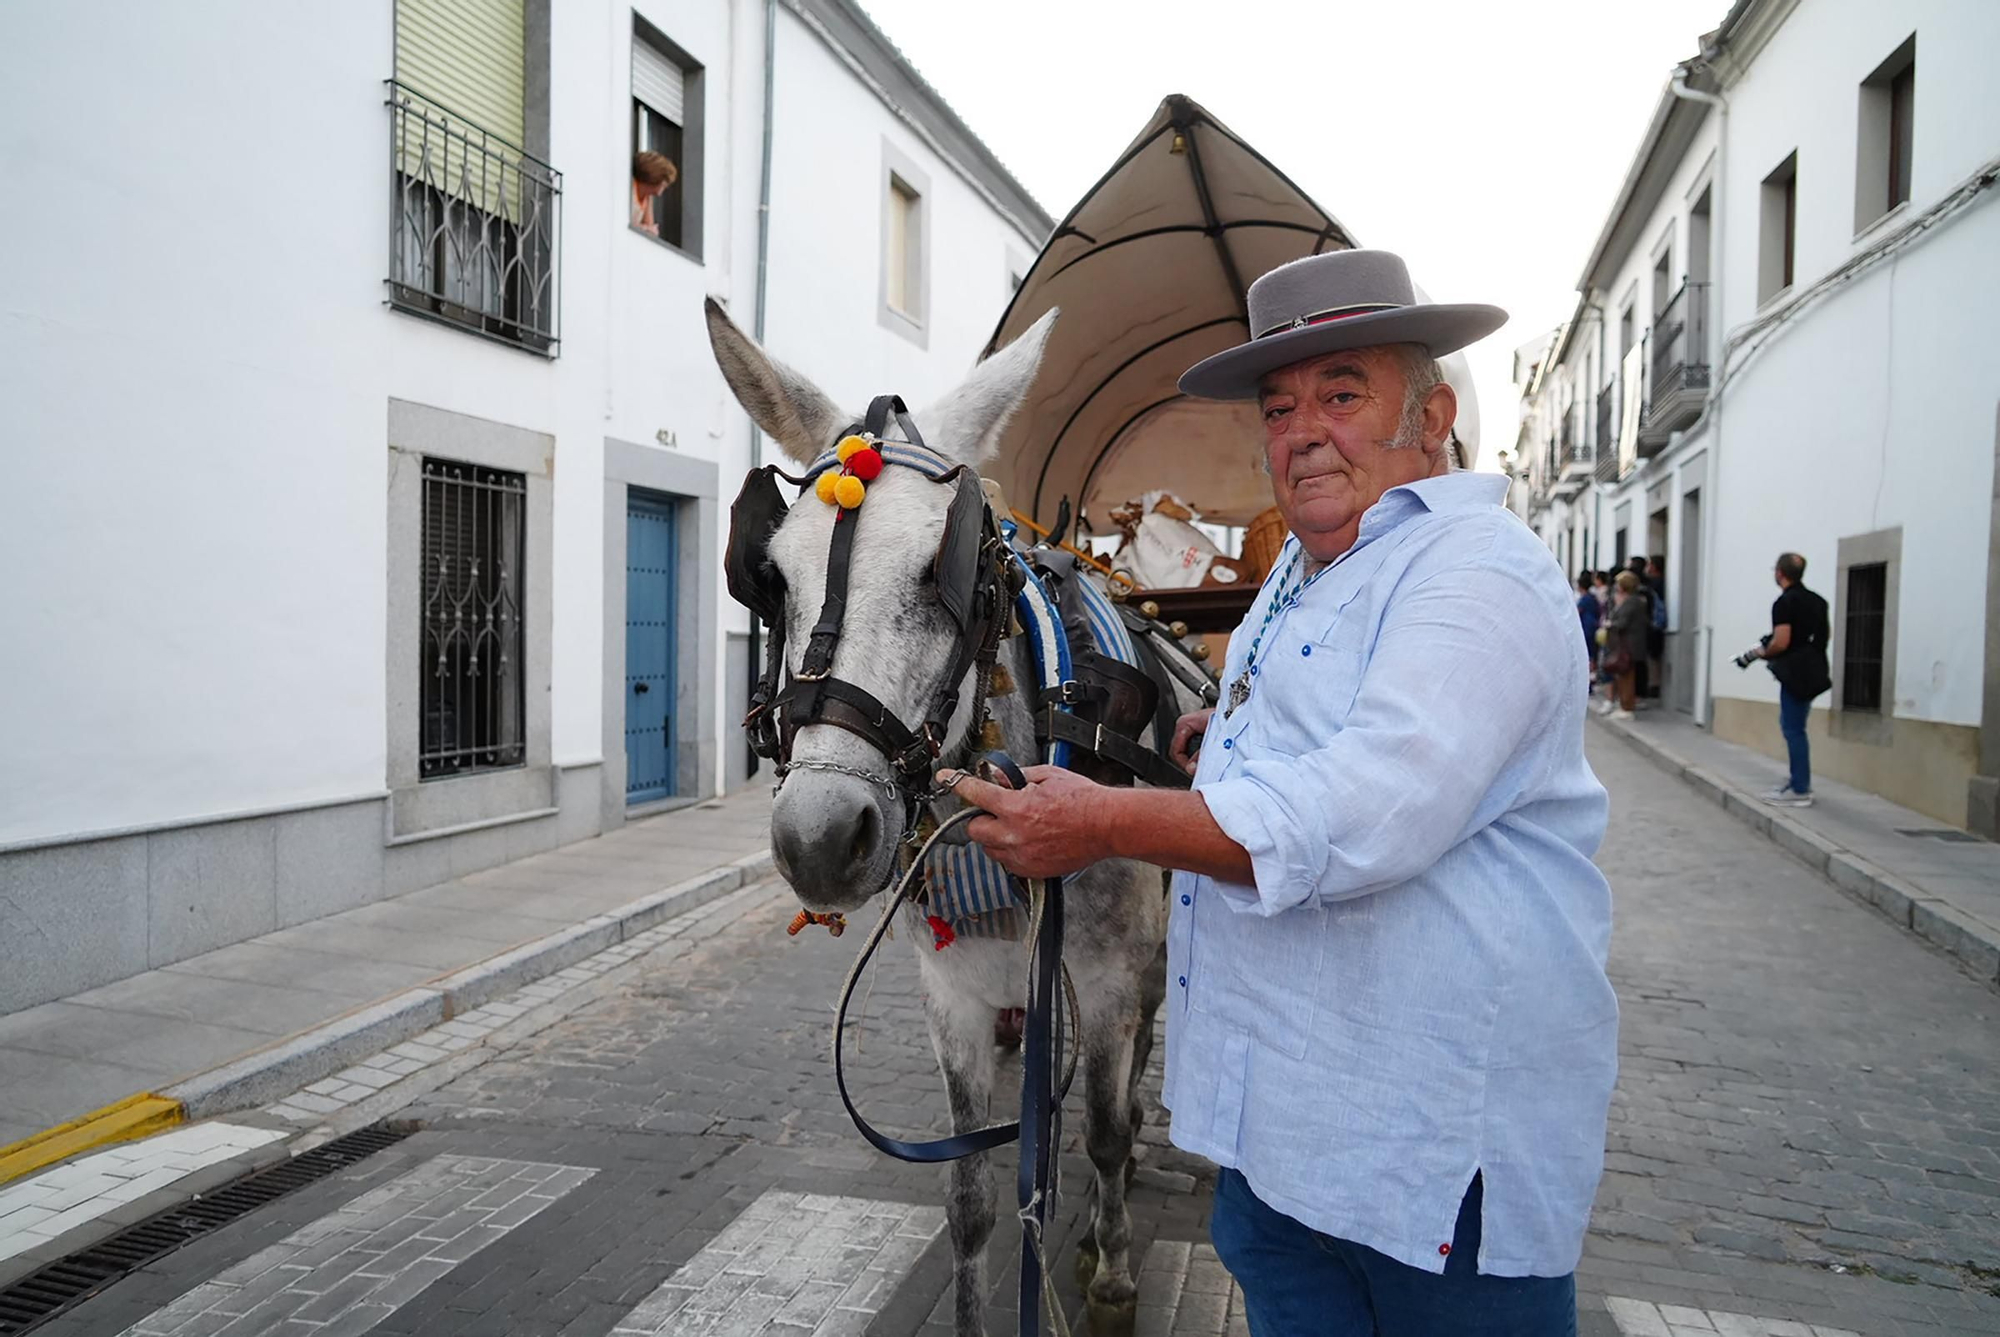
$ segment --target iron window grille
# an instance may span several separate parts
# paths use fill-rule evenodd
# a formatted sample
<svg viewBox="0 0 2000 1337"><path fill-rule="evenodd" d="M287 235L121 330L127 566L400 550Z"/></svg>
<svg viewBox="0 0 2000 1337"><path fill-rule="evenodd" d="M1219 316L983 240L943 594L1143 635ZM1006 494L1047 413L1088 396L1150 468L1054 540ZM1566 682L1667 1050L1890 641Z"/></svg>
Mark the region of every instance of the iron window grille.
<svg viewBox="0 0 2000 1337"><path fill-rule="evenodd" d="M423 462L421 593L419 778L426 780L523 765L525 758L525 687L522 614L526 484L524 475L428 457Z"/></svg>
<svg viewBox="0 0 2000 1337"><path fill-rule="evenodd" d="M397 309L453 324L506 343L554 356L559 344L559 233L561 174L546 163L397 81L389 80L391 195L388 300Z"/></svg>
<svg viewBox="0 0 2000 1337"><path fill-rule="evenodd" d="M1847 573L1847 599L1842 684L1842 709L1879 712L1882 703L1888 568L1886 562L1851 566Z"/></svg>

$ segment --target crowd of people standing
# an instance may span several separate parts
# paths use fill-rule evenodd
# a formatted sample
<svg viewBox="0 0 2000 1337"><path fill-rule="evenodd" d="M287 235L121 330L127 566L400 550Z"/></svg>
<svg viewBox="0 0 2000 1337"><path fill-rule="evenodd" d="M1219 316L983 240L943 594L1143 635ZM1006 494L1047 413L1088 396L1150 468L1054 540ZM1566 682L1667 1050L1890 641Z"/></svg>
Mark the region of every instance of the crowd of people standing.
<svg viewBox="0 0 2000 1337"><path fill-rule="evenodd" d="M1662 558L1633 556L1620 571L1585 571L1576 577L1576 606L1591 665L1589 690L1593 709L1616 718L1628 718L1644 704L1659 700L1660 662L1666 632L1666 606ZM1600 697L1597 692L1599 684L1606 688Z"/></svg>

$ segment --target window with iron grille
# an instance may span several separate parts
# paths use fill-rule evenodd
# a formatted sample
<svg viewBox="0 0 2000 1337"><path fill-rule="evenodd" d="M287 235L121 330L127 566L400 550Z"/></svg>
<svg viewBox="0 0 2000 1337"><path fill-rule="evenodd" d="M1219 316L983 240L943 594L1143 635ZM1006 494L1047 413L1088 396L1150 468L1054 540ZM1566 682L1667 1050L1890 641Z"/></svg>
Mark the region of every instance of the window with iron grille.
<svg viewBox="0 0 2000 1337"><path fill-rule="evenodd" d="M525 758L525 691L522 619L526 483L522 474L427 457L423 463L421 566L420 709L419 776L426 780L522 765Z"/></svg>
<svg viewBox="0 0 2000 1337"><path fill-rule="evenodd" d="M1847 606L1845 612L1845 643L1843 649L1842 708L1848 710L1880 711L1882 702L1888 563L1877 563L1850 566L1847 573Z"/></svg>

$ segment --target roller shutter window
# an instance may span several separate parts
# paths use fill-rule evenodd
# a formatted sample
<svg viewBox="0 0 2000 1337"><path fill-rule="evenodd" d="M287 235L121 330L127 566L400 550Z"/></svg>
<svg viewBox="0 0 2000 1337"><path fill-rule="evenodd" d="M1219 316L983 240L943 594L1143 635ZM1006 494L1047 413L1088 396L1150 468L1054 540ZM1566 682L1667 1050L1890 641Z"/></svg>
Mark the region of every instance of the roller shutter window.
<svg viewBox="0 0 2000 1337"><path fill-rule="evenodd" d="M636 100L655 111L676 127L684 126L685 75L681 68L642 39L634 39L632 51L632 90Z"/></svg>
<svg viewBox="0 0 2000 1337"><path fill-rule="evenodd" d="M685 135L688 71L636 31L632 43L633 151L659 152L674 162L677 169L677 181L652 201L652 216L660 239L677 247L686 247L688 237L684 219L688 169Z"/></svg>
<svg viewBox="0 0 2000 1337"><path fill-rule="evenodd" d="M398 170L426 180L490 213L516 217L519 194L519 160L525 139L525 0L395 0L395 76L397 81L443 109L425 108L421 123L412 117L398 144Z"/></svg>

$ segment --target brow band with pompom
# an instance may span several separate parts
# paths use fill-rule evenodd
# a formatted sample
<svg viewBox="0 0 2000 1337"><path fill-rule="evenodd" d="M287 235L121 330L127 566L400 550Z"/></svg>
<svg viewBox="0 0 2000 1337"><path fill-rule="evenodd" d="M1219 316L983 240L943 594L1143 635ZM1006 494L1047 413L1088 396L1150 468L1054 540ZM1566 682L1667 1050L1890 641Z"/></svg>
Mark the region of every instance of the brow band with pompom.
<svg viewBox="0 0 2000 1337"><path fill-rule="evenodd" d="M815 484L815 494L823 503L847 510L858 508L866 498L866 483L878 478L885 464L877 442L859 435L851 435L839 441L835 452L841 466L839 474L829 471L821 474Z"/></svg>

